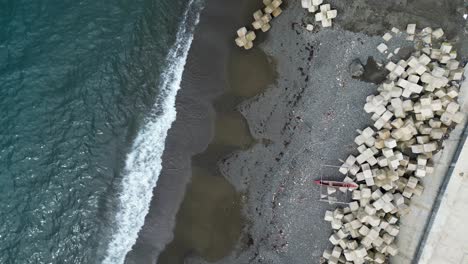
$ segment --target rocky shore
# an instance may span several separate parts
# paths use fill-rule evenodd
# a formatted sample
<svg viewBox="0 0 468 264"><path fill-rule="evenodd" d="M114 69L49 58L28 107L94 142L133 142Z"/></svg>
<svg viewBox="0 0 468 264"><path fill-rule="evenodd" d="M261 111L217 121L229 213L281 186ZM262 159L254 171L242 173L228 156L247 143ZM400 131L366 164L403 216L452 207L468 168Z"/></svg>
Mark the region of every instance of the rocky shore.
<svg viewBox="0 0 468 264"><path fill-rule="evenodd" d="M439 12L444 15L433 18L433 10L424 8L422 2L404 3L380 7L370 1L343 2L331 1L338 10L337 25L332 29L315 28L313 32L306 31L306 25L314 20L300 6L299 2L289 2L282 15L276 18L265 42L259 46L277 62L278 80L263 93L239 105L238 109L246 117L252 134L259 143L248 150L236 152L219 164L224 176L239 190L246 193L244 212L249 220L237 249L229 256L215 263L318 263L323 251L329 247L328 240L331 230L328 223L323 221L324 212L334 207L319 201L319 189L311 183L322 175L340 178L337 172L323 165L341 165L338 159L343 159L354 151L355 130L365 128L372 121L362 109L367 96L376 92L377 84L386 72L376 67L373 61L383 62L385 58L375 47L383 41L381 35L393 25L404 28L405 22L414 21L421 27L435 25L445 26L450 37L458 40L461 58L466 54L466 36L463 32L462 17L448 16L456 8L456 4L442 8ZM360 80L353 78L349 66L357 58L364 64L364 74ZM396 47L413 45L402 39L393 42ZM201 258L191 257L187 263L205 263ZM419 11L414 14L407 11L409 7Z"/></svg>
<svg viewBox="0 0 468 264"><path fill-rule="evenodd" d="M307 24L315 24L314 17L300 7L300 1L284 1L283 13L273 20L269 32L257 34L256 45L249 51L229 51L236 48L233 42L236 30L252 19L252 14L263 4L229 1L208 1L195 36L184 76L183 86L177 100L178 114L177 119L170 131L164 156L164 169L155 191L155 198L138 242L127 258L129 263L154 262L172 239L176 213L186 220L180 225L192 231L185 235L183 246L176 246L171 255L177 256L176 262L193 263L319 263L323 251L329 247L330 225L322 219L326 211L335 207L320 201L320 189L312 183L321 176L342 180L338 170L328 166L340 166L339 161L355 151L354 138L357 130L372 124L369 116L362 109L368 95L376 93L378 84L387 73L377 65L386 59L376 48L382 41L382 35L393 26L403 28L411 21L421 26L443 27L449 37L457 40L459 53L463 59L467 53L468 45L462 14L463 1L440 2L431 0L405 1L332 1L331 6L339 12L331 28L323 28L317 24L312 31L306 30ZM211 174L219 172L230 184L207 180L195 193L196 197L222 186L221 196L212 197L239 195L242 206L243 218L240 235L227 236L235 241L234 245L212 246L226 237L226 232L233 229L233 223L218 215L195 217L177 211L189 179L201 170L193 170L193 163L208 168ZM246 118L253 141L246 134L233 131L228 122L213 122L220 113L237 110ZM236 73L228 65L234 60L243 61L242 56L260 56L264 51L268 57L267 62L275 64L277 74L276 81L265 88L271 78L262 74L263 64L247 58ZM208 207L218 206L218 211L225 207L228 215L238 206L236 202L217 203L202 199ZM237 147L214 151L208 144L215 141L229 144L233 137ZM402 39L394 39L391 49L413 45ZM237 95L226 93L232 86L243 87ZM215 131L224 130L224 137L216 138ZM364 68L350 67L358 60ZM359 71L364 71L359 79L352 75L360 75ZM220 226L213 229L205 226ZM342 197L343 201L351 197Z"/></svg>

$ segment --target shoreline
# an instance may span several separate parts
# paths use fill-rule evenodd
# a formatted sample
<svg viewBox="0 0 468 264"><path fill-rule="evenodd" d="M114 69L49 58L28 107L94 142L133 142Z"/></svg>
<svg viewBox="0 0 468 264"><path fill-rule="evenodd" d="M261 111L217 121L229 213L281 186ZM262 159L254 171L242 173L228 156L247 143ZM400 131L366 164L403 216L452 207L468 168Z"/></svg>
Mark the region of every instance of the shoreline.
<svg viewBox="0 0 468 264"><path fill-rule="evenodd" d="M228 108L237 105L244 96L231 97L225 93L228 89L227 84L227 73L225 69L234 45L232 41L232 34L242 23L247 15L244 11L249 3L245 0L241 3L211 0L206 2L204 9L200 15L200 21L194 33L194 38L190 49L182 79L181 87L176 99L177 118L170 129L165 143L166 147L162 158L163 162L163 167L156 187L153 191L153 199L143 227L140 231L137 242L126 256L126 263L155 263L160 254L174 237L173 233L179 209L190 184L192 172L192 158L206 150L215 136L216 107L221 113ZM218 160L236 148L232 148L218 153L211 154L211 160ZM239 113L235 119L241 118L244 124L236 125L234 120L234 127L247 126L242 117ZM232 113L230 118L223 118L227 120L232 119ZM205 58L217 58L208 60Z"/></svg>
<svg viewBox="0 0 468 264"><path fill-rule="evenodd" d="M247 122L242 114L238 111L237 106L245 100L261 93L275 80L274 65L262 50L255 48L247 52L242 52L232 45L230 45L224 69L225 75L225 86L222 93L211 103L215 111L214 128L214 135L206 149L202 152L192 157L192 177L187 187L184 199L176 217L175 236L158 258L158 263L163 264L183 263L186 257L197 256L209 261L216 261L229 254L239 242L244 244L245 238L241 237L248 225L242 211L244 206L245 194L236 190L219 170L219 164L229 156L241 151L247 151L256 143L250 134ZM251 71L252 67L258 70ZM252 9L249 5L246 9Z"/></svg>

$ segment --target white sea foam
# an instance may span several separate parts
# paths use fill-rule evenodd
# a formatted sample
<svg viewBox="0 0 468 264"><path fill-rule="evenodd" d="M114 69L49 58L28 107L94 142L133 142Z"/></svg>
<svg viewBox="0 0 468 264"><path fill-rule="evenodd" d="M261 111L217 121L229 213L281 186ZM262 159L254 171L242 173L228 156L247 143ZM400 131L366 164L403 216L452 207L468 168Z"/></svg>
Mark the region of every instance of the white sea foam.
<svg viewBox="0 0 468 264"><path fill-rule="evenodd" d="M121 185L122 192L119 196L119 207L115 217L115 225L103 264L113 264L124 263L125 257L136 241L140 230L144 223L145 216L147 215L152 197L152 192L156 184L162 168L162 156L164 149L167 132L176 118L175 98L179 89L189 49L193 39L193 31L199 19L200 9L196 0L190 0L179 28L174 46L169 52L167 59L168 66L162 76L161 91L162 100L155 104L153 111L138 134L133 144L131 152L128 154L125 166L123 181ZM196 17L189 21L191 15Z"/></svg>

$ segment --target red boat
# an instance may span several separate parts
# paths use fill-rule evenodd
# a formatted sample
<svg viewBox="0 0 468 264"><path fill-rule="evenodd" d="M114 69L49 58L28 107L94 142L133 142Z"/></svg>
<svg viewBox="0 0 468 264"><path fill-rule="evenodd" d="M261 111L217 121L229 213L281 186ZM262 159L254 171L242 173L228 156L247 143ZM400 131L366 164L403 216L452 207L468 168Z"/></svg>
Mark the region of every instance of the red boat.
<svg viewBox="0 0 468 264"><path fill-rule="evenodd" d="M344 182L333 181L321 180L315 180L314 182L315 184L324 186L333 187L340 188L338 187L353 188L357 188L358 186L358 185L354 183Z"/></svg>

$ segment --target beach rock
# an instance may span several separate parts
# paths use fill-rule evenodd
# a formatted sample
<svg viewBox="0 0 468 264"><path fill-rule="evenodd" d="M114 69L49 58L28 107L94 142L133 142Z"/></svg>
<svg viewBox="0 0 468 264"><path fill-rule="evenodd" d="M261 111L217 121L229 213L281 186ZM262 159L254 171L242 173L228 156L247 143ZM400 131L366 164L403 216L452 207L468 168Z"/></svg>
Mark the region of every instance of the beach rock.
<svg viewBox="0 0 468 264"><path fill-rule="evenodd" d="M351 74L352 77L360 77L364 72L364 67L359 59L355 59L350 63L349 68L349 70Z"/></svg>

